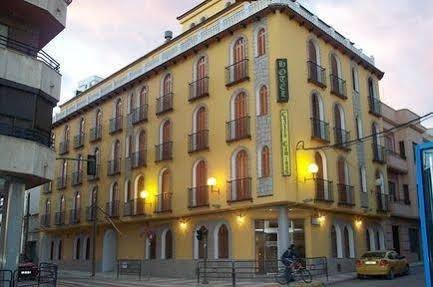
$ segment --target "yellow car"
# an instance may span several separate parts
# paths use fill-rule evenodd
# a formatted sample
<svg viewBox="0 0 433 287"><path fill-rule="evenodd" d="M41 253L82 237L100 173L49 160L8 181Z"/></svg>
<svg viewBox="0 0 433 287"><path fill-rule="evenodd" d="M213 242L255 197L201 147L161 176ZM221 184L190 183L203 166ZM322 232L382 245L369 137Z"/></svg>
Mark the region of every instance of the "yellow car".
<svg viewBox="0 0 433 287"><path fill-rule="evenodd" d="M360 259L356 261L356 269L358 278L364 278L368 276L385 276L391 280L397 275L406 275L410 273L409 264L405 257L400 255L394 251L372 251L364 254Z"/></svg>

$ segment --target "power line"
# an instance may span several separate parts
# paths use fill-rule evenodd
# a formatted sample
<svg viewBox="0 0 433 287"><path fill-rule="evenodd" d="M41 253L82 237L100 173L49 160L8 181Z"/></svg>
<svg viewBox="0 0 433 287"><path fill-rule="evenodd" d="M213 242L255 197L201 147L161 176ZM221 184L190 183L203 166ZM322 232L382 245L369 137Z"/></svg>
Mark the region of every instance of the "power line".
<svg viewBox="0 0 433 287"><path fill-rule="evenodd" d="M396 126L390 129L382 131L382 132L371 134L367 136L353 140L337 144L329 145L324 145L322 146L305 148L304 145L305 141L299 141L296 147L297 150L320 150L334 148L343 146L344 147L348 147L352 145L358 144L367 140L371 138L387 134L393 131L398 130L407 126L413 123L420 122L424 121L433 116L433 112L431 112L425 115L409 121Z"/></svg>

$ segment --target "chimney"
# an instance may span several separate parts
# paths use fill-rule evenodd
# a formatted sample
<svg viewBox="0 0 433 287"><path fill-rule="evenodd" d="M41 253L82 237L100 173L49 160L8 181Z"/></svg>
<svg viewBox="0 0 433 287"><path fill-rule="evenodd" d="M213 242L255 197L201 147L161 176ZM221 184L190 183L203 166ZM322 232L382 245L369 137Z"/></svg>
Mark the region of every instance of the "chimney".
<svg viewBox="0 0 433 287"><path fill-rule="evenodd" d="M173 32L171 31L165 31L164 36L164 37L166 41L167 42L171 41L173 37Z"/></svg>

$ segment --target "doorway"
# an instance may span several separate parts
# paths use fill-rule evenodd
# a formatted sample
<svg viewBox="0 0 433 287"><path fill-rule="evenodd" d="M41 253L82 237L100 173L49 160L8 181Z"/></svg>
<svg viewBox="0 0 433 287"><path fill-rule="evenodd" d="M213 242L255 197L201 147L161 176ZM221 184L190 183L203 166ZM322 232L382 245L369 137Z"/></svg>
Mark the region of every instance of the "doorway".
<svg viewBox="0 0 433 287"><path fill-rule="evenodd" d="M395 251L400 254L400 241L399 230L399 226L393 225L392 228L393 246Z"/></svg>
<svg viewBox="0 0 433 287"><path fill-rule="evenodd" d="M117 260L117 236L114 230L107 230L104 235L103 244L102 268L102 272L109 272L114 271L116 266Z"/></svg>

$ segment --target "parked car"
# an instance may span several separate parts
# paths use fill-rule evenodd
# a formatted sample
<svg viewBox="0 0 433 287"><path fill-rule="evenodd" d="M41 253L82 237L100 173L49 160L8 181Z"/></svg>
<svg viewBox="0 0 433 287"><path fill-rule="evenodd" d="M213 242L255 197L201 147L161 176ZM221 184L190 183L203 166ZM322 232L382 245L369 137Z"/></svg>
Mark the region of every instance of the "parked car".
<svg viewBox="0 0 433 287"><path fill-rule="evenodd" d="M410 269L409 264L405 257L400 255L394 251L372 251L364 254L360 259L356 261L356 269L358 278L364 278L368 276L385 276L391 280L397 275L405 275L409 274Z"/></svg>

